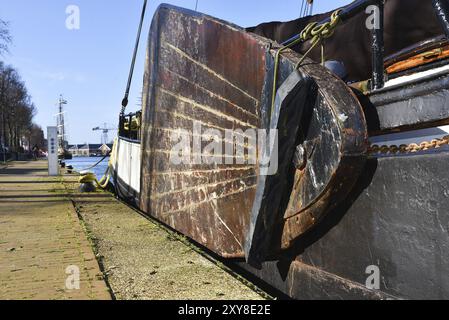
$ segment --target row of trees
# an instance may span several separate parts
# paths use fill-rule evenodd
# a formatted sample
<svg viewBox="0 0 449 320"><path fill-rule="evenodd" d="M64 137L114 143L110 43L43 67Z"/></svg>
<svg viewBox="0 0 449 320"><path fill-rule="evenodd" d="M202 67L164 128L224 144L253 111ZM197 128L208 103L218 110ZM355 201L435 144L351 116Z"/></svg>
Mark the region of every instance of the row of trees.
<svg viewBox="0 0 449 320"><path fill-rule="evenodd" d="M43 130L32 121L36 113L36 109L33 103L25 85L17 71L13 67L6 65L0 60L0 149L5 146L9 151L18 152L29 151L35 144L43 148L44 142ZM6 23L0 19L0 57L8 51L8 46L11 42L11 38Z"/></svg>

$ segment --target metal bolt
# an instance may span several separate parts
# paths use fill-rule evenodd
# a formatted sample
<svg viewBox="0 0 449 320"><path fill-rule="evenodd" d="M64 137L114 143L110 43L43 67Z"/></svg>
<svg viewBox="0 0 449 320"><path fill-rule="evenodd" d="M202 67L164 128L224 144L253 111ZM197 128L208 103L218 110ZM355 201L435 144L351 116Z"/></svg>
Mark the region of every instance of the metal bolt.
<svg viewBox="0 0 449 320"><path fill-rule="evenodd" d="M297 170L303 170L306 166L307 162L306 157L306 153L305 149L302 145L298 145L300 146L297 146L295 152L293 162L294 165Z"/></svg>

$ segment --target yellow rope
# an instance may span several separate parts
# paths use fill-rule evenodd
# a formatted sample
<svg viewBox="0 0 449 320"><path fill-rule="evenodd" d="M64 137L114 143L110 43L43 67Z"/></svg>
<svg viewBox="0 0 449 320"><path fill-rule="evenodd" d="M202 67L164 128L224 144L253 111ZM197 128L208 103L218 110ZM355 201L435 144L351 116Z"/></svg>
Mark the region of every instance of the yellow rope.
<svg viewBox="0 0 449 320"><path fill-rule="evenodd" d="M101 189L105 189L108 186L111 176L112 165L115 160L116 152L117 138L114 142L112 150L110 154L110 158L108 164L108 170L107 170L105 175L99 180L98 181L95 175L95 174L90 172L83 175L79 178L79 183L83 184L86 183L93 183L95 182Z"/></svg>
<svg viewBox="0 0 449 320"><path fill-rule="evenodd" d="M100 185L100 183L97 179L94 173L89 172L83 175L79 178L79 183L83 184L88 183L92 183L94 182L98 184L96 185Z"/></svg>

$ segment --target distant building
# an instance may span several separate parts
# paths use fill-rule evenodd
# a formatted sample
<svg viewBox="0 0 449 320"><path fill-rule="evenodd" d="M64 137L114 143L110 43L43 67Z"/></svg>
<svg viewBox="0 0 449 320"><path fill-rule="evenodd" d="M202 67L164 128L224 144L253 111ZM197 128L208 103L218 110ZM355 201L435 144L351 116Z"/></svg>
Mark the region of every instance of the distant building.
<svg viewBox="0 0 449 320"><path fill-rule="evenodd" d="M74 157L89 157L90 155L90 148L88 144L84 145L73 145L68 147L68 152Z"/></svg>
<svg viewBox="0 0 449 320"><path fill-rule="evenodd" d="M112 144L86 144L84 145L73 145L69 146L68 151L74 157L79 157L100 156L104 156L110 153L112 149Z"/></svg>
<svg viewBox="0 0 449 320"><path fill-rule="evenodd" d="M103 144L96 150L99 150L101 155L103 155L103 156L108 154L112 151L113 145L111 144Z"/></svg>

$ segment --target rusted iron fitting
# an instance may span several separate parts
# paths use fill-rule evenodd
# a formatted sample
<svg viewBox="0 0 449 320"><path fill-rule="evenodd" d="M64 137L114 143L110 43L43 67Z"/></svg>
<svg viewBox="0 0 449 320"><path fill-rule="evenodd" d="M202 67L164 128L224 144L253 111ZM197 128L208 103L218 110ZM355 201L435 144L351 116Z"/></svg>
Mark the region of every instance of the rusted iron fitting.
<svg viewBox="0 0 449 320"><path fill-rule="evenodd" d="M293 163L296 169L298 170L302 170L306 167L307 161L306 155L306 151L303 145L298 145L296 148L294 156Z"/></svg>

